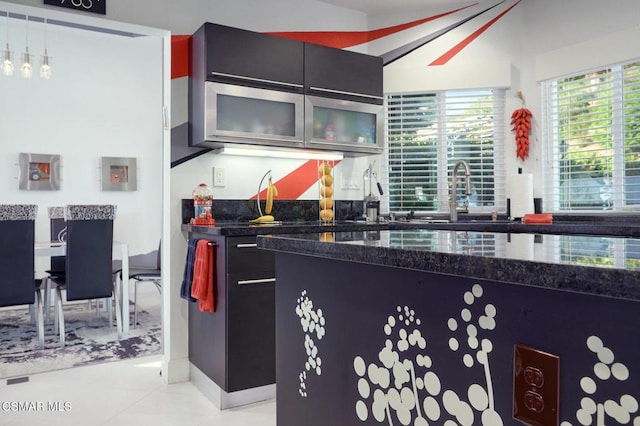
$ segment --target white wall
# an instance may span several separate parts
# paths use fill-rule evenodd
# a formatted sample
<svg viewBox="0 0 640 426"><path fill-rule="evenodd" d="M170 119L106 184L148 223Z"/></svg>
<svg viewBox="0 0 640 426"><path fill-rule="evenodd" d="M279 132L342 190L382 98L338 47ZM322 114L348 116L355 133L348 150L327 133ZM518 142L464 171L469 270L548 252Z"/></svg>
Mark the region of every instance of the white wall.
<svg viewBox="0 0 640 426"><path fill-rule="evenodd" d="M140 253L156 249L161 233L162 121L162 64L161 39L157 37L128 37L75 29L49 24L47 28L47 49L52 58L53 77L48 81L38 78L38 68L44 48L43 22L29 21L29 45L36 71L31 79L21 78L19 71L21 57L26 41L26 23L25 19L9 18L9 42L14 54L16 72L11 78L0 74L0 146L2 203L36 203L39 208L36 232L37 240L49 240L47 207L69 204L117 204L117 214L114 226L114 238L129 243L131 253ZM57 154L61 156L61 189L56 191L18 190L18 153ZM100 168L102 156L136 158L138 163L138 191L101 191ZM6 19L3 15L0 26L3 42L6 34ZM42 18L36 11L30 16Z"/></svg>

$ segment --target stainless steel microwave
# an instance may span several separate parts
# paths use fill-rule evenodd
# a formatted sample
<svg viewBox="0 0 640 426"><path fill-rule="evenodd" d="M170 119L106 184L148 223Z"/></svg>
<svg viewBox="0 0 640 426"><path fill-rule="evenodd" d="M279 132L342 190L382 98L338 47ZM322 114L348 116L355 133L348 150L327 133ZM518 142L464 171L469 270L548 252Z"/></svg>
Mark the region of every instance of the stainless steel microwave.
<svg viewBox="0 0 640 426"><path fill-rule="evenodd" d="M297 93L250 87L232 84L207 81L205 85L205 95L204 124L205 142L228 142L257 145L272 145L288 147L304 147L304 95Z"/></svg>
<svg viewBox="0 0 640 426"><path fill-rule="evenodd" d="M366 154L377 154L382 152L384 147L383 137L384 121L384 106L375 104L307 95L305 99L305 146L310 148L327 149L350 152L358 152Z"/></svg>

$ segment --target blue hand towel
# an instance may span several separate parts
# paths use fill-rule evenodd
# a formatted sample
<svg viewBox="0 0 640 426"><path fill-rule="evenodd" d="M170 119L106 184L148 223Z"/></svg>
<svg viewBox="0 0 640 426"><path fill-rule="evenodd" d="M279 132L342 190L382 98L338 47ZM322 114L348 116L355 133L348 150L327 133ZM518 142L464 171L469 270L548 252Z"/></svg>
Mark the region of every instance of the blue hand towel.
<svg viewBox="0 0 640 426"><path fill-rule="evenodd" d="M190 302L195 302L198 300L191 296L191 289L193 281L193 275L195 260L195 255L198 239L189 239L185 266L182 284L181 283L180 297Z"/></svg>

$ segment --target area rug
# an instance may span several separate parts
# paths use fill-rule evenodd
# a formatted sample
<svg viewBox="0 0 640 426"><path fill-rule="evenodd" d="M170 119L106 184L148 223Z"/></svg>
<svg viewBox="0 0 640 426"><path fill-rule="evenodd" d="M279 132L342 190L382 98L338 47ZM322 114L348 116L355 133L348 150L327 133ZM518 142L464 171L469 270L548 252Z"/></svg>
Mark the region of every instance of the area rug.
<svg viewBox="0 0 640 426"><path fill-rule="evenodd" d="M54 333L53 322L45 326L45 349L38 348L36 328L31 322L29 313L27 308L0 311L0 378L9 378L87 365L161 353L161 325L160 318L155 318L144 310L138 310L138 324L136 328L131 328L128 337L118 340L115 325L111 328L105 314L98 318L94 309L89 309L86 303L65 306L66 345L61 348L58 336Z"/></svg>

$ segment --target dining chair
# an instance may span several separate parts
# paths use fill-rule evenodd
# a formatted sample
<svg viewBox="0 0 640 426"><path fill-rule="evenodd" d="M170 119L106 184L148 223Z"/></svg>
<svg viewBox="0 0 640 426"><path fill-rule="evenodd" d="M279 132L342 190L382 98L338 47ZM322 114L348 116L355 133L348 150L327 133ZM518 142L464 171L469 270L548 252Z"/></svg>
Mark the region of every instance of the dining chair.
<svg viewBox="0 0 640 426"><path fill-rule="evenodd" d="M67 205L64 209L64 217L67 229L66 245L65 276L51 275L48 278L55 287L55 322L58 326L61 347L65 345L65 334L63 300L63 292L67 301L89 300L106 298L118 300L112 281L112 263L113 223L117 206L111 205ZM116 307L116 316L118 337L121 336L120 308Z"/></svg>
<svg viewBox="0 0 640 426"><path fill-rule="evenodd" d="M35 322L39 347L44 348L44 326L42 308L42 300L37 281L34 277L35 264L34 255L35 233L35 220L37 213L37 205L20 205L16 204L10 205L0 205L0 254L0 270L2 270L2 278L0 282L0 307L24 305L29 305Z"/></svg>
<svg viewBox="0 0 640 426"><path fill-rule="evenodd" d="M60 206L56 206L47 208L50 226L50 242L66 242L66 223L64 217L64 207ZM65 272L65 255L59 256L50 256L50 267L44 272L50 276L64 276ZM45 323L48 323L50 319L50 286L45 285L43 291L43 306Z"/></svg>
<svg viewBox="0 0 640 426"><path fill-rule="evenodd" d="M48 207L48 215L50 222L50 241L63 242L67 239L66 238L67 229L64 217L64 206ZM62 275L65 271L65 256L52 256L50 259L50 269L46 271L47 273L57 275L55 274Z"/></svg>
<svg viewBox="0 0 640 426"><path fill-rule="evenodd" d="M134 281L134 295L133 300L134 308L133 328L137 327L138 309L137 302L138 284L146 282L150 282L154 284L158 292L162 292L161 255L161 250L162 244L160 240L158 249L148 253L131 256L129 258L129 279ZM114 266L114 282L118 282L118 278L122 281L122 276L121 261L117 260L113 262Z"/></svg>

